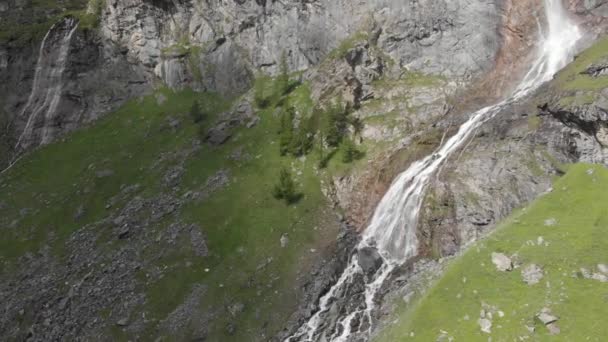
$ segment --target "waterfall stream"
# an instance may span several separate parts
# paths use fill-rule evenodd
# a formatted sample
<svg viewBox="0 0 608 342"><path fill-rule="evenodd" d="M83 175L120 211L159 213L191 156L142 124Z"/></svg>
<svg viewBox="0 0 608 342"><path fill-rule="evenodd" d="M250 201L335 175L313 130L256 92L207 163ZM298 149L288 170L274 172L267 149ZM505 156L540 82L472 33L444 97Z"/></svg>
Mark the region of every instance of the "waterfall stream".
<svg viewBox="0 0 608 342"><path fill-rule="evenodd" d="M373 311L376 306L375 298L381 288L394 269L402 265L417 254L418 242L416 236L417 223L426 187L430 179L449 156L462 147L479 127L497 114L503 108L525 97L549 80L571 60L577 43L582 36L580 29L568 16L560 0L545 0L546 26L540 33L539 50L536 58L529 70L513 93L501 102L481 109L471 114L468 120L461 126L456 134L450 138L434 153L414 163L396 178L376 209L369 225L365 231L355 253L340 277L330 290L320 299L318 311L291 336L285 342L306 341L350 341L356 336L357 340L369 338L373 328ZM339 309L335 307L336 299L346 296L352 286L364 286L363 294L356 304L347 305L336 318L331 318ZM374 269L371 275L362 268L360 256L371 249L379 254L382 264ZM352 285L362 281L365 285Z"/></svg>
<svg viewBox="0 0 608 342"><path fill-rule="evenodd" d="M31 146L35 133L36 125L42 126L38 138L40 143L44 144L50 141L50 137L48 128L51 124L60 102L63 88L63 83L62 79L67 63L71 39L78 26L78 19L67 17L53 25L46 34L40 46L32 89L27 101L18 117L23 118L27 117L26 124L16 143L15 148L17 154ZM40 125L36 123L40 120L44 122Z"/></svg>

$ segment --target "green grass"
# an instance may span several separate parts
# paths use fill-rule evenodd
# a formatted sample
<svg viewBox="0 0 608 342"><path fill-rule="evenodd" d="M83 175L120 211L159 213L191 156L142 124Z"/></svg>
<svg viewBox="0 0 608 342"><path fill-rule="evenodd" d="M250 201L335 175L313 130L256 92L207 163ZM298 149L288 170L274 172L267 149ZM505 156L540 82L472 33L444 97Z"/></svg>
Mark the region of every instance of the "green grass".
<svg viewBox="0 0 608 342"><path fill-rule="evenodd" d="M381 89L388 90L392 88L397 86L401 86L406 88L413 87L440 87L444 85L446 81L446 78L440 75L425 74L420 72L408 71L400 76L398 79L384 78L378 79L373 82L373 86Z"/></svg>
<svg viewBox="0 0 608 342"><path fill-rule="evenodd" d="M593 270L597 264L608 263L608 212L605 207L608 202L608 171L604 166L585 164L575 164L569 168L568 173L554 184L554 191L542 197L527 208L514 214L492 235L474 245L462 256L452 262L441 279L413 305L401 309L398 319L377 337L379 341L435 341L444 331L456 341L487 341L491 337L492 341L515 341L521 336L529 336L530 340L581 341L603 341L608 334L608 326L602 323L608 313L608 288L605 283L577 276L581 267ZM520 267L511 272L498 272L491 261L491 252L502 252L508 255L518 254L517 259L524 265L535 263L543 267L545 276L538 285L527 285L522 280ZM562 334L550 337L545 327L535 321L534 316L544 307L549 307L559 318L558 324ZM494 315L491 335L482 333L477 322L483 302L505 313L503 318ZM547 219L555 219L557 224L553 226L544 225ZM525 326L536 326L536 332L531 334ZM537 240L540 235L547 244L538 245Z"/></svg>
<svg viewBox="0 0 608 342"><path fill-rule="evenodd" d="M333 60L341 58L344 58L349 50L355 48L359 44L364 42L368 40L369 34L364 31L360 31L355 33L346 39L341 42L339 46L330 52L327 57L328 60Z"/></svg>
<svg viewBox="0 0 608 342"><path fill-rule="evenodd" d="M196 131L195 127L188 127L176 135L165 127L167 116L186 113L192 101L197 98L216 112L227 107L216 96L188 91L176 93L165 90L161 92L169 99L160 107L153 96L132 101L117 112L92 126L71 134L68 141L47 146L34 152L0 178L0 185L3 189L0 198L7 208L3 209L1 222L9 226L14 220L18 227L29 230L14 229L7 231L0 242L0 258L10 259L38 249L46 240L48 234L52 231L60 246L65 237L81 226L100 219L107 214L105 206L110 197L118 193L121 185L142 184L150 193L158 191L159 172L145 170L161 153L186 144ZM86 207L86 215L77 222L72 217L81 204ZM113 177L97 178L94 172L107 169L114 171ZM30 208L32 213L22 217L18 212L24 208Z"/></svg>
<svg viewBox="0 0 608 342"><path fill-rule="evenodd" d="M601 39L588 49L583 52L567 67L556 76L556 83L559 88L565 90L599 90L608 87L608 76L593 77L581 74L585 70L594 63L599 62L608 57L608 36ZM582 94L588 98L589 94ZM584 99L586 103L589 99Z"/></svg>

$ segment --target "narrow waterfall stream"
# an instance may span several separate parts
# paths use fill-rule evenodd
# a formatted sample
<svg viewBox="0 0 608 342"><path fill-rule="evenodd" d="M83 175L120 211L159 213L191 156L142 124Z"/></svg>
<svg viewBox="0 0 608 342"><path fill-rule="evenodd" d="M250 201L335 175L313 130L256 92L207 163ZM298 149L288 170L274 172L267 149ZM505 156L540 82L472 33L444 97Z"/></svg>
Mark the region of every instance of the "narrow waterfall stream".
<svg viewBox="0 0 608 342"><path fill-rule="evenodd" d="M78 26L78 19L67 17L53 25L46 34L41 44L31 91L27 101L18 117L23 118L27 117L27 122L15 146L17 155L22 151L31 146L37 120L52 121L60 102L63 85L62 77L66 67L71 39ZM48 131L42 131L38 138L40 143L44 144L49 142L50 137ZM49 127L46 123L43 127Z"/></svg>
<svg viewBox="0 0 608 342"><path fill-rule="evenodd" d="M414 163L396 178L378 206L352 258L335 285L320 299L318 311L291 336L285 342L306 341L348 341L369 339L373 326L372 313L376 306L375 301L377 294L394 269L402 265L417 254L418 244L416 233L417 224L425 189L431 177L451 154L460 149L479 127L498 113L502 108L523 98L548 81L571 60L577 43L582 36L580 29L568 16L560 0L545 0L546 26L540 34L540 38L538 54L530 69L514 92L504 100L496 104L479 110L471 114L469 119L461 126L456 134L449 139L434 153ZM335 307L336 299L348 295L352 286L364 286L363 294L341 310ZM366 253L377 253L382 261L382 265L377 265L371 272L361 267L360 256ZM365 285L353 285L362 281ZM334 318L337 311L338 319Z"/></svg>

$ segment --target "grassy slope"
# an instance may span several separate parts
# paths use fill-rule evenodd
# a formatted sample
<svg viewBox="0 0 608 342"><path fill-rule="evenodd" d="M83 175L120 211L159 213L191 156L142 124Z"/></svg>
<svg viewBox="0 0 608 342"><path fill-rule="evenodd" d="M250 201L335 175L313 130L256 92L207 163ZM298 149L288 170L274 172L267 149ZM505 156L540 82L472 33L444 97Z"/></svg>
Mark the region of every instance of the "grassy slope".
<svg viewBox="0 0 608 342"><path fill-rule="evenodd" d="M600 90L608 87L608 77L604 76L594 77L580 73L588 68L592 64L604 61L608 56L608 37L601 39L591 47L582 53L567 67L557 75L553 86L559 92L567 96L561 96L560 103L562 106L591 104L599 97Z"/></svg>
<svg viewBox="0 0 608 342"><path fill-rule="evenodd" d="M603 323L608 312L608 285L595 280L581 278L577 273L581 267L594 270L598 263L608 263L608 209L608 169L597 165L578 164L571 167L566 175L555 183L554 191L542 197L528 208L513 215L491 236L475 245L465 254L454 261L440 280L415 305L403 310L398 321L384 331L378 340L383 341L411 340L416 341L435 341L443 330L457 341L487 341L490 335L493 341L513 341L522 336L529 336L533 340L550 339L547 330L534 320L534 316L544 307L548 307L560 318L558 322L562 332L551 340L576 341L582 340L603 341L608 334L608 326ZM510 255L516 254L524 266L531 263L541 264L546 274L539 284L530 286L522 281L520 269L504 273L496 271L491 261L491 253L497 251ZM477 322L483 303L495 306L506 314L500 319L494 314L492 335L482 333ZM545 220L554 218L558 223L554 226L545 226ZM536 325L536 333L530 334L525 325ZM535 243L540 235L548 245L539 245Z"/></svg>
<svg viewBox="0 0 608 342"><path fill-rule="evenodd" d="M177 248L156 264L168 267L168 273L159 282L147 283L143 274L155 265L147 265L142 269L141 288L147 293L147 304L142 310L151 318L161 319L176 308L190 292L194 284L201 283L209 286L201 301L204 309L219 318L210 328L210 340L242 340L247 336L255 336L247 329L254 329L256 335L262 325L270 333L279 328L296 303L294 282L297 270L293 265L306 263L313 247L317 249L335 236L335 225L314 169L318 161L311 158L300 160L279 156L276 132L279 118L269 109L258 113L262 119L255 128L238 130L231 140L220 148L205 146L185 162L186 171L180 189L180 194L192 189L197 189L219 170L230 172L230 184L207 200L188 205L177 214L182 222L199 224L207 237L211 256L201 259L192 255L189 248ZM184 91L177 93L161 91L168 100L160 106L154 96L135 101L90 127L76 132L63 141L37 150L0 178L0 221L3 237L0 241L0 274L7 274L17 267L17 258L28 252L35 252L45 244L50 245L58 257L65 255L64 240L73 232L86 224L98 221L124 204L117 204L106 210L110 198L120 192L121 185L141 184L141 190L134 194L147 198L164 191L160 183L162 176L175 162L171 157L157 164L161 155L190 148L199 131L186 114L192 102L197 99L214 113L227 109L229 104L212 95ZM296 205L288 207L270 196L280 166L290 166L305 197ZM307 86L300 86L287 99L305 113L312 107ZM237 318L230 318L226 306L237 302L245 304L245 310ZM239 148L251 156L250 160L235 161L227 157ZM182 126L174 132L167 123L168 117L181 118ZM228 337L223 330L229 321L237 326L237 335ZM75 223L74 214L82 203L86 209L84 217ZM95 172L107 169L114 171L111 177L97 178ZM286 232L290 240L288 248L280 248L280 238ZM248 288L244 286L255 272L254 280L264 286ZM260 272L255 269L270 257L274 262ZM129 338L115 326L112 332L117 339ZM163 334L152 326L148 326L148 335ZM168 227L167 223L151 229L159 233ZM113 248L108 242L103 248ZM154 249L143 253L156 253Z"/></svg>

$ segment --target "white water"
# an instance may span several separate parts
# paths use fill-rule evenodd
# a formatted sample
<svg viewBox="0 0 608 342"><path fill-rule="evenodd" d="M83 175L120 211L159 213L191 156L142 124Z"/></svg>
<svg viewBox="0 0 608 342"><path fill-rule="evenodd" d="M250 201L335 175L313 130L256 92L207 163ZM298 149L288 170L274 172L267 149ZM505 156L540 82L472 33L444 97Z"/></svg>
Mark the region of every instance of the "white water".
<svg viewBox="0 0 608 342"><path fill-rule="evenodd" d="M547 32L541 32L538 55L530 69L514 92L505 100L471 114L470 118L461 126L456 134L449 139L433 154L412 164L408 169L397 177L379 204L368 227L364 233L358 249L365 247L375 247L382 256L384 263L370 279L366 280L364 305L338 320L336 332L323 338L335 342L347 341L352 333L370 335L372 328L372 311L375 306L374 299L387 278L395 268L403 264L417 254L418 242L416 236L416 228L425 190L430 178L450 155L458 150L469 139L479 126L490 119L506 106L523 98L549 80L571 60L577 43L583 35L577 26L568 16L560 0L545 0L546 24ZM335 285L320 300L319 311L292 336L286 339L286 342L319 340L325 317L333 303L332 299L352 282L355 276L362 272L355 254ZM356 316L360 320L366 319L369 324L365 331L352 332L351 322Z"/></svg>
<svg viewBox="0 0 608 342"><path fill-rule="evenodd" d="M28 140L33 134L35 123L42 114L44 122L43 127L49 127L49 122L53 118L59 104L63 87L62 77L66 67L70 44L71 39L78 26L78 21L73 18L67 18L62 21L53 25L45 36L41 44L38 57L32 89L27 101L18 117L29 115L25 126L15 145L15 149L18 154L21 150L27 148ZM50 39L54 30L60 25L65 25L67 29L63 37L59 40L59 46L56 51L50 50L48 45L53 43ZM41 135L41 144L48 143L50 138L48 130L43 128Z"/></svg>

